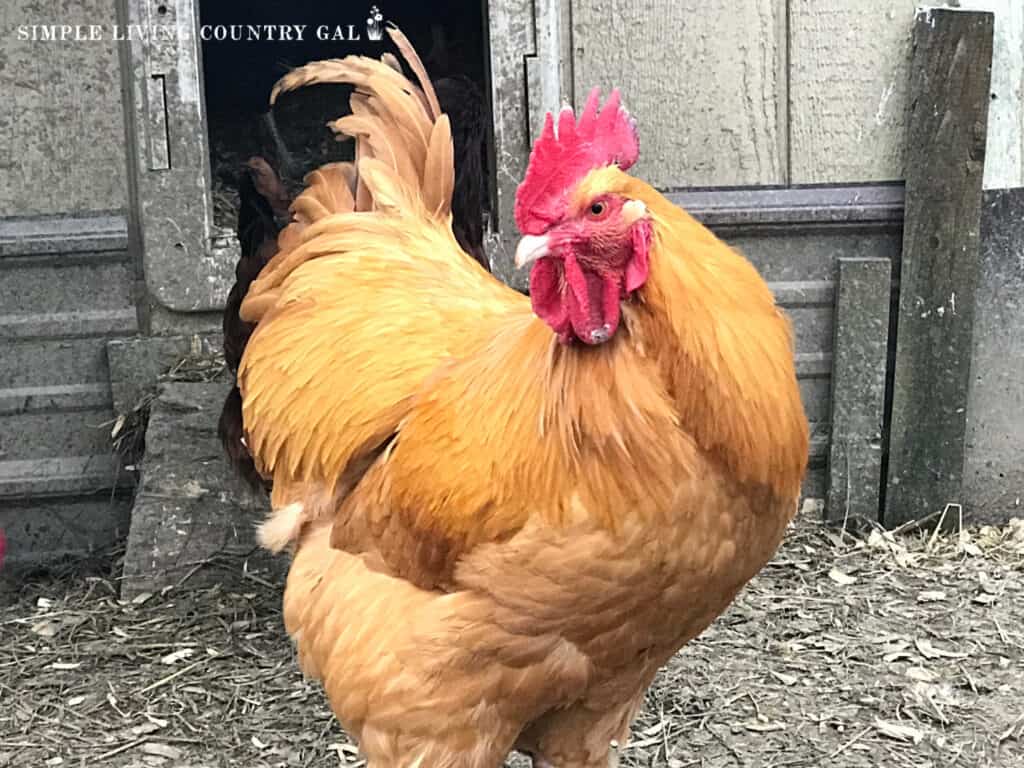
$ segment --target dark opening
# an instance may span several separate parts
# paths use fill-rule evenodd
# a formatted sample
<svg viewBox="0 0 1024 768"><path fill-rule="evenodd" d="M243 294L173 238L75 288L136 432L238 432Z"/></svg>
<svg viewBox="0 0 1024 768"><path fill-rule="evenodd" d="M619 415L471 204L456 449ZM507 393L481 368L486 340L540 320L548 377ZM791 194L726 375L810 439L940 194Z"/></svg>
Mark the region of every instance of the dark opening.
<svg viewBox="0 0 1024 768"><path fill-rule="evenodd" d="M479 87L488 124L490 119L485 0L382 0L378 3L312 0L203 0L200 4L204 84L207 110L215 224L232 230L235 226L238 206L237 185L242 164L255 154L267 159L294 193L306 173L326 162L352 158L351 142L338 143L325 123L347 113L347 89L339 86L310 86L280 97L274 109L272 123L264 118L272 85L288 70L311 61L357 54L378 57L385 51L395 52L386 34L380 42L369 39L368 16L377 8L383 21L397 24L417 48L433 81L463 75ZM292 24L291 41L277 30ZM459 129L452 111L453 131ZM300 34L293 25L305 26Z"/></svg>

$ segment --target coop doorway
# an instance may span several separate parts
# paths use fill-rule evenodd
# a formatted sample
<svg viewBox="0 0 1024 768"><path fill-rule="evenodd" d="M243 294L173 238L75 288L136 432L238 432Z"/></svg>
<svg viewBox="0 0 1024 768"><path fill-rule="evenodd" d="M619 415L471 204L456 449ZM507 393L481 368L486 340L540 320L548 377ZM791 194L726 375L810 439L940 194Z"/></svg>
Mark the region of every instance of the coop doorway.
<svg viewBox="0 0 1024 768"><path fill-rule="evenodd" d="M379 31L388 22L399 26L419 52L432 79L466 77L477 87L484 106L486 122L490 126L487 33L487 18L482 0L443 0L427 3L417 0L385 0L374 5L366 2L325 3L317 0L202 0L198 5L212 194L213 222L218 230L233 230L237 219L239 174L247 158L258 155L268 159L294 193L305 174L326 162L351 159L351 142L338 142L325 124L347 113L348 87L331 85L312 86L282 95L272 111L268 113L268 98L273 84L290 69L312 61L356 54L377 57L393 48L386 34L380 39ZM487 157L493 156L488 135Z"/></svg>

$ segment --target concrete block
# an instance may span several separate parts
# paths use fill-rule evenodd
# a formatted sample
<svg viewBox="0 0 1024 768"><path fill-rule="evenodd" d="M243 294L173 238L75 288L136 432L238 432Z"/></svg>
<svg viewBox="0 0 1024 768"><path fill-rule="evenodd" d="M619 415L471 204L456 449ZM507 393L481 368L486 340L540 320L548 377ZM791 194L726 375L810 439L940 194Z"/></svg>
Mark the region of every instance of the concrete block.
<svg viewBox="0 0 1024 768"><path fill-rule="evenodd" d="M140 486L134 506L126 554L122 595L129 596L145 591L155 591L187 579L192 586L213 584L219 579L220 567L240 568L245 560L247 569L269 573L284 565L256 547L254 527L270 507L265 497L250 490L234 476L224 457L216 431L220 408L230 387L229 381L210 383L188 383L170 382L161 384L158 398L152 403Z"/></svg>

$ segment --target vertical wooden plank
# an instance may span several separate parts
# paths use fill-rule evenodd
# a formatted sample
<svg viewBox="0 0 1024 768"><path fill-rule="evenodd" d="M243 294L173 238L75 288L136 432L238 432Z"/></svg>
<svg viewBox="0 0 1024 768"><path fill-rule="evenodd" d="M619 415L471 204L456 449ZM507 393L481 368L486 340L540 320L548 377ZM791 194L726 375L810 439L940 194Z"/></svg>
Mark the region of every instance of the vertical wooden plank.
<svg viewBox="0 0 1024 768"><path fill-rule="evenodd" d="M494 175L496 214L495 227L488 233L486 246L493 272L500 279L518 288L525 288L525 275L514 270L512 259L518 235L513 216L515 191L524 174L529 151L527 88L524 60L536 51L532 0L490 0L489 5L489 23L491 70L491 97L495 152Z"/></svg>
<svg viewBox="0 0 1024 768"><path fill-rule="evenodd" d="M989 13L927 8L915 18L906 163L906 204L885 517L888 526L940 512L947 503L961 503L966 412L970 371L975 292L978 276L979 236L994 17Z"/></svg>
<svg viewBox="0 0 1024 768"><path fill-rule="evenodd" d="M915 3L904 0L790 0L790 135L793 183L824 183L902 179L904 131L912 17Z"/></svg>
<svg viewBox="0 0 1024 768"><path fill-rule="evenodd" d="M882 474L882 438L888 347L892 261L882 258L839 258L838 263L831 384L831 439L829 457L829 484L825 517L831 522L844 523L850 518L878 519Z"/></svg>
<svg viewBox="0 0 1024 768"><path fill-rule="evenodd" d="M593 86L622 88L625 103L639 120L642 150L636 173L658 187L719 186L785 183L786 179L785 101L779 98L785 86L785 0L650 0L640 3L629 0L573 0L574 94L578 104Z"/></svg>

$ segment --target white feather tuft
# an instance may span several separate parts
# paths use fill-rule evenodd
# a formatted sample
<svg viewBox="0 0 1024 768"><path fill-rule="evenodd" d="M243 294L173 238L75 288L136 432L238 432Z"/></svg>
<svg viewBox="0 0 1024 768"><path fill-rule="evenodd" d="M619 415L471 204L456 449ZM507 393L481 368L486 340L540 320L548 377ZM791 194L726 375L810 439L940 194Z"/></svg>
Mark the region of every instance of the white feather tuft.
<svg viewBox="0 0 1024 768"><path fill-rule="evenodd" d="M279 553L298 538L302 526L306 519L304 514L305 508L302 502L294 502L278 510L272 510L265 520L257 529L257 537L261 545L272 552Z"/></svg>

